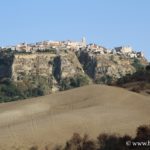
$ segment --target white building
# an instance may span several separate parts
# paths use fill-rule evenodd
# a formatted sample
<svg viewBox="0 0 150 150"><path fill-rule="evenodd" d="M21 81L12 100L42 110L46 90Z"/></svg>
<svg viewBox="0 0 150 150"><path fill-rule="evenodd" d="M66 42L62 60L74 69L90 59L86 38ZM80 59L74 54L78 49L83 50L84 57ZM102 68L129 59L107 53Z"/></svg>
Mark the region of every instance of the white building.
<svg viewBox="0 0 150 150"><path fill-rule="evenodd" d="M137 52L137 57L144 57L144 53L142 52Z"/></svg>
<svg viewBox="0 0 150 150"><path fill-rule="evenodd" d="M128 46L123 46L119 47L115 47L116 52L125 53L132 53L133 51L132 47Z"/></svg>

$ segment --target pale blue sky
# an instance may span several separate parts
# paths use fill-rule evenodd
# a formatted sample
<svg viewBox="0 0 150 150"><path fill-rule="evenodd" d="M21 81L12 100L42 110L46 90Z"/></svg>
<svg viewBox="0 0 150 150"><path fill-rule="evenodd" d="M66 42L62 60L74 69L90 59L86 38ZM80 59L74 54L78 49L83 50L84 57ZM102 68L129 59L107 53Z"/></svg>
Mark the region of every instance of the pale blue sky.
<svg viewBox="0 0 150 150"><path fill-rule="evenodd" d="M11 45L22 42L34 42L44 40L80 40L84 35L89 43L93 42L104 46L108 48L112 48L116 46L125 45L130 45L137 50L141 50L145 53L146 57L150 59L150 0L0 0L0 46Z"/></svg>

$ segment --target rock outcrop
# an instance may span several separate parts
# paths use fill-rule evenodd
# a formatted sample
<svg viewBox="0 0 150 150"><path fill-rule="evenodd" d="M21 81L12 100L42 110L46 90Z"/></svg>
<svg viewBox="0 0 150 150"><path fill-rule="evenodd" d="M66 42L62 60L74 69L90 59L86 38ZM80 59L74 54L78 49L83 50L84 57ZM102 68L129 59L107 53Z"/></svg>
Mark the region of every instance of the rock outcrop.
<svg viewBox="0 0 150 150"><path fill-rule="evenodd" d="M36 88L40 88L46 94L56 91L61 90L61 86L63 86L62 90L63 89L69 89L70 87L74 87L79 86L83 84L83 82L87 83L87 74L95 83L102 83L107 84L114 83L120 78L128 74L132 74L137 70L134 63L138 61L141 65L145 65L148 63L142 55L138 55L129 48L123 48L125 49L120 48L116 49L116 53L113 53L113 51L110 51L103 47L95 45L90 45L79 49L50 49L43 51L38 51L33 53L23 52L8 51L8 52L2 51L0 57L0 81L4 78L8 78L16 84L19 88L26 90L32 87L32 89ZM136 57L131 57L131 54L136 54ZM84 81L81 83L80 81Z"/></svg>
<svg viewBox="0 0 150 150"><path fill-rule="evenodd" d="M79 60L83 67L85 72L97 83L106 83L104 84L114 83L120 78L128 74L132 74L136 71L136 67L133 65L135 60L142 66L144 66L148 64L147 60L143 57L141 56L137 58L138 57L135 57L133 58L128 55L129 54L128 52L126 56L125 53L120 53L114 54L110 52L111 53L100 53L98 54L94 52L92 52L87 49L81 49L81 50L77 52L77 57L78 55ZM131 51L130 53L132 53Z"/></svg>
<svg viewBox="0 0 150 150"><path fill-rule="evenodd" d="M14 54L10 57L7 58L3 57L3 62L5 59L6 63L11 57L11 62L7 65L6 66L4 61L3 64L3 68L1 66L0 70L1 74L1 79L5 77L9 78L10 79L17 84L17 85L22 87L28 84L29 87L31 85L37 87L42 85L43 83L45 90L46 94L50 93L51 92L58 91L60 87L59 88L59 84L63 79L68 78L72 78L76 75L84 75L84 72L81 65L78 60L74 52L68 51L70 52L62 52L58 54L55 54L47 52L29 54L27 53L18 53ZM4 70L8 71L9 69L9 74L4 72ZM3 69L3 73L2 72Z"/></svg>

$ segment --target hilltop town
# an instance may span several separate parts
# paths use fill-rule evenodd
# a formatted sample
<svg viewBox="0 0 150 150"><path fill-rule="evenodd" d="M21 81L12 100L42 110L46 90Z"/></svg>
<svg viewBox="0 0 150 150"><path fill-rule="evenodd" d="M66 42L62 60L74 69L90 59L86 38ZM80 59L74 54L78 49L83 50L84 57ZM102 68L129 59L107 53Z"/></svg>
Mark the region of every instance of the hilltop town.
<svg viewBox="0 0 150 150"><path fill-rule="evenodd" d="M64 50L77 52L78 51L86 51L92 56L100 55L109 54L123 55L131 58L135 58L144 57L144 54L140 51L141 52L136 52L136 51L131 48L133 47L128 46L124 46L116 47L111 50L103 47L96 44L90 43L92 44L87 44L86 39L84 36L81 41L82 42L76 42L68 40L69 41L46 41L38 42L34 44L21 43L14 46L0 47L0 51L11 50L14 52L27 53L45 52L52 51L55 53L63 52Z"/></svg>
<svg viewBox="0 0 150 150"><path fill-rule="evenodd" d="M103 84L115 84L118 80L127 75L131 75L148 64L148 62L145 58L142 52L137 52L130 47L126 46L116 47L111 50L99 45L95 44L87 44L86 40L84 37L81 42L65 41L48 41L38 42L34 44L28 44L24 43L13 46L6 47L0 48L0 83L2 83L0 90L1 95L0 96L0 101L22 99L30 97L49 94L57 91L70 89L76 87L78 87L92 83Z"/></svg>

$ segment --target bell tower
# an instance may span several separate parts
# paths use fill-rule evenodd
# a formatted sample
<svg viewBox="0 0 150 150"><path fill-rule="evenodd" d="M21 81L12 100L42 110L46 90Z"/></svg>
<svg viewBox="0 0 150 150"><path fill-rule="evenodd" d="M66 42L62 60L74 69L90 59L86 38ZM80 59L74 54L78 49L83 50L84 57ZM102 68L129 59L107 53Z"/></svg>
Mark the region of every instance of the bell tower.
<svg viewBox="0 0 150 150"><path fill-rule="evenodd" d="M82 39L82 43L85 47L86 45L86 38L84 36Z"/></svg>

